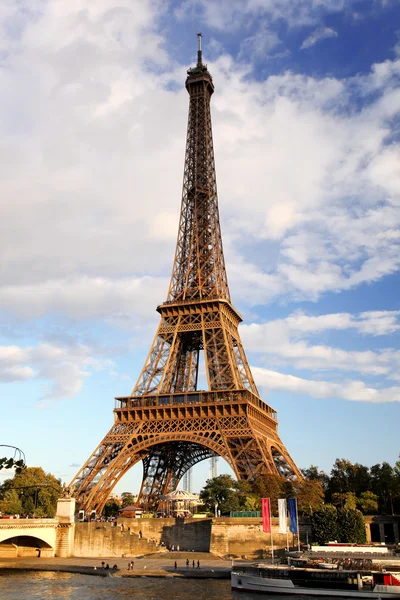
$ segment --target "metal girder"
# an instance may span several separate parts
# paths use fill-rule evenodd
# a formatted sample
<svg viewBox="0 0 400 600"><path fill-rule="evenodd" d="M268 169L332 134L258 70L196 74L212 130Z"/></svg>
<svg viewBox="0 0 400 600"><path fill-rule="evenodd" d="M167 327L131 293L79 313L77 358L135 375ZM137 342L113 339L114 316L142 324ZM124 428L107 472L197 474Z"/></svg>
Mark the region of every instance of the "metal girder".
<svg viewBox="0 0 400 600"><path fill-rule="evenodd" d="M197 463L214 456L219 456L216 452L196 443L183 441L183 442L162 443L152 447L148 455L143 461L143 480L140 493L140 497L147 510L154 510L158 508L160 497L175 489L178 483L189 469Z"/></svg>

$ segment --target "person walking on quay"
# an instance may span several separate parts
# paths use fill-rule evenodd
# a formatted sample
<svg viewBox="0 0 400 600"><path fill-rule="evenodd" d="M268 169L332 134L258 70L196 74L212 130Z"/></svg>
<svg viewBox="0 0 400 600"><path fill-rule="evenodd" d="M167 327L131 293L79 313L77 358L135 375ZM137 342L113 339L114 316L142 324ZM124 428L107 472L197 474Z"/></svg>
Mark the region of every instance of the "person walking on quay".
<svg viewBox="0 0 400 600"><path fill-rule="evenodd" d="M192 567L195 568L195 562L193 559L192 563Z"/></svg>
<svg viewBox="0 0 400 600"><path fill-rule="evenodd" d="M201 561L197 560L197 566L198 570L200 567L200 562Z"/></svg>
<svg viewBox="0 0 400 600"><path fill-rule="evenodd" d="M177 569L177 561L175 561L174 564L174 568Z"/></svg>
<svg viewBox="0 0 400 600"><path fill-rule="evenodd" d="M188 569L189 565L189 559L186 559L186 566Z"/></svg>

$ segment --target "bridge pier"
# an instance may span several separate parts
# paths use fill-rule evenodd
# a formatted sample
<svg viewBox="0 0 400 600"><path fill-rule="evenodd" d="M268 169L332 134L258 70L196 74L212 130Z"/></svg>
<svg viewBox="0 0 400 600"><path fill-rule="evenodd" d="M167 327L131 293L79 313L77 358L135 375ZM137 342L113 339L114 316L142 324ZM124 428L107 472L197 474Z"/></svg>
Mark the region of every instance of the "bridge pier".
<svg viewBox="0 0 400 600"><path fill-rule="evenodd" d="M74 517L75 511L75 498L60 498L57 502L57 507L56 518L58 521L58 526L56 532L56 540L55 555L58 557L69 557L73 555L74 545L75 523Z"/></svg>

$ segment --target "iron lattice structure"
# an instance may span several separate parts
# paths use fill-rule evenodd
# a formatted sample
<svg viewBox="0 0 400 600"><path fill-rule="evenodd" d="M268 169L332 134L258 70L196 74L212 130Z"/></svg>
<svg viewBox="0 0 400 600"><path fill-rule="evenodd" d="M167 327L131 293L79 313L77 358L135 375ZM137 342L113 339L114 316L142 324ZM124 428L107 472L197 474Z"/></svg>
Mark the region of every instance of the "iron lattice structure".
<svg viewBox="0 0 400 600"><path fill-rule="evenodd" d="M219 217L210 108L210 100L214 90L212 78L202 60L200 36L197 66L189 70L185 85L190 97L182 202L176 251L167 301L156 308L162 317L145 364L130 397L116 398L115 423L71 483L81 509L101 511L115 484L138 461L143 460L143 479L139 498L150 508L156 507L161 496L173 490L187 471L200 461L217 456L224 457L239 479L249 479L274 472L291 481L301 475L278 435L276 412L261 399L249 367L238 330L241 317L232 306L225 267ZM208 387L207 391L198 391L199 359L202 351Z"/></svg>

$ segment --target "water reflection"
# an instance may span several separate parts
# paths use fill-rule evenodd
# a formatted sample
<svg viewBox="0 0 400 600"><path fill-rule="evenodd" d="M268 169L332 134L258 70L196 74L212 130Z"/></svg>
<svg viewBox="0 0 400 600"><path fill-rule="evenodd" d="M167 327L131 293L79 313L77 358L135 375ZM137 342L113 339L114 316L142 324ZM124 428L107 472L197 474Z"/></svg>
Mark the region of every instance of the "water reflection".
<svg viewBox="0 0 400 600"><path fill-rule="evenodd" d="M189 580L174 578L148 578L144 577L131 579L115 577L96 577L65 573L43 572L10 572L6 574L0 570L0 596L1 600L70 600L123 600L128 598L138 600L199 600L233 600L229 581L223 580ZM246 600L241 593L240 600Z"/></svg>

